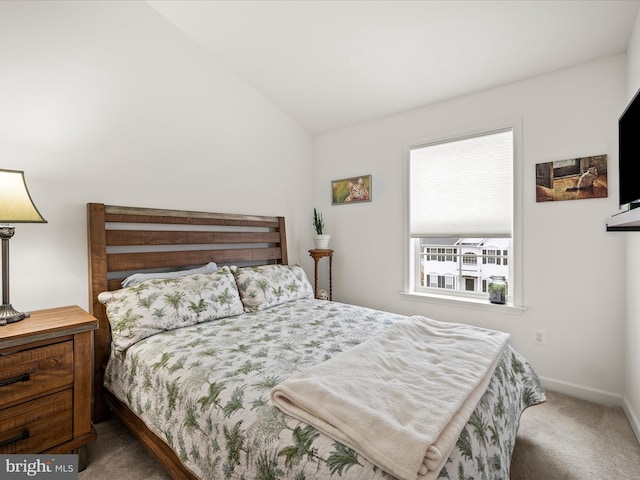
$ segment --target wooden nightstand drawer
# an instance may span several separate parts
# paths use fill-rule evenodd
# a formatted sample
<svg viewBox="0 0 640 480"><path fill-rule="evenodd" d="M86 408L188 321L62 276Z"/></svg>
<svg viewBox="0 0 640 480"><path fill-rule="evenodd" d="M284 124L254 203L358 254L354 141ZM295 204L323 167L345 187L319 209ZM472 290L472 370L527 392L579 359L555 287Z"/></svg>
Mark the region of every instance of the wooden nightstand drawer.
<svg viewBox="0 0 640 480"><path fill-rule="evenodd" d="M10 454L40 452L70 440L73 436L73 393L72 388L64 391L43 397L9 408L0 411L0 454Z"/></svg>
<svg viewBox="0 0 640 480"><path fill-rule="evenodd" d="M73 384L73 341L69 340L62 342L25 350L5 355L0 357L0 408L57 390Z"/></svg>

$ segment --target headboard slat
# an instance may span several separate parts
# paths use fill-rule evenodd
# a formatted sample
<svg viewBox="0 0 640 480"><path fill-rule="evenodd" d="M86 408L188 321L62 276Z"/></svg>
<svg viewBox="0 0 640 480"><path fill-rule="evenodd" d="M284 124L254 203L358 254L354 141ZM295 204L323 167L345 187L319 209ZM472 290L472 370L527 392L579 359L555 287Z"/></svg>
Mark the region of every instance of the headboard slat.
<svg viewBox="0 0 640 480"><path fill-rule="evenodd" d="M268 243L280 243L280 236L278 232L213 232L191 231L158 231L136 230L107 230L106 235L107 246L141 245L174 245L178 240L180 244L204 245L211 244Z"/></svg>
<svg viewBox="0 0 640 480"><path fill-rule="evenodd" d="M106 221L108 222L173 224L206 225L251 226L255 226L271 228L278 228L279 217L200 212L155 209L130 207L110 206L106 206Z"/></svg>
<svg viewBox="0 0 640 480"><path fill-rule="evenodd" d="M280 247L259 248L203 250L150 252L136 253L107 254L108 272L117 272L148 269L150 264L155 268L181 267L201 265L210 262L215 262L219 264L232 264L240 261L244 263L249 262L257 262L266 263L270 261L276 261L281 259Z"/></svg>

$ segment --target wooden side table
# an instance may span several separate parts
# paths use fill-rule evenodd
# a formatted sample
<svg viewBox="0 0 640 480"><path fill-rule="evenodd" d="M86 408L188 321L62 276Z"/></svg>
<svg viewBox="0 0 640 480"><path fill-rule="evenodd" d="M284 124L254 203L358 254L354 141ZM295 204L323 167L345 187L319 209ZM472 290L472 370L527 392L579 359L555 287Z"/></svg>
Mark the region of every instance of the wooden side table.
<svg viewBox="0 0 640 480"><path fill-rule="evenodd" d="M91 422L92 397L93 341L94 330L98 328L97 320L78 306L71 306L31 312L31 317L15 323L0 327L0 454L53 454L77 452L79 469L83 469L86 464L86 444L96 438L96 432Z"/></svg>
<svg viewBox="0 0 640 480"><path fill-rule="evenodd" d="M315 265L314 276L314 297L317 298L318 296L318 264L319 260L325 257L329 257L329 300L332 300L332 262L333 250L329 249L313 249L308 251L309 252L314 261Z"/></svg>

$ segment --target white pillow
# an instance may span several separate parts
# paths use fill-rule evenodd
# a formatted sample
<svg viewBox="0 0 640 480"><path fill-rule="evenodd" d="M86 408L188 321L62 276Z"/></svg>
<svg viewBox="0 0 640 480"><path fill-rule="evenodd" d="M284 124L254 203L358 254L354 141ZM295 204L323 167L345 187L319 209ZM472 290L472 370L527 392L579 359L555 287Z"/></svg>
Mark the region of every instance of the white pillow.
<svg viewBox="0 0 640 480"><path fill-rule="evenodd" d="M211 262L203 266L194 269L151 273L137 273L129 276L122 281L121 286L124 287L128 287L136 285L148 279L169 279L178 278L182 276L196 274L206 274L215 272L218 268L217 263Z"/></svg>

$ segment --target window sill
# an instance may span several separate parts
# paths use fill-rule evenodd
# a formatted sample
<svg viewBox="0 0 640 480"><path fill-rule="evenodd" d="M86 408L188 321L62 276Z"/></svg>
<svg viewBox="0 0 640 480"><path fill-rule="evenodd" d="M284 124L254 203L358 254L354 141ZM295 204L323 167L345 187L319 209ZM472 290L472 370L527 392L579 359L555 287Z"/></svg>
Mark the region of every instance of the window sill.
<svg viewBox="0 0 640 480"><path fill-rule="evenodd" d="M467 297L450 296L427 293L408 292L402 291L402 295L409 297L413 300L430 302L445 305L467 308L484 311L488 311L517 316L521 316L526 309L524 306L518 306L510 303L504 304L495 304L491 303L487 300Z"/></svg>

